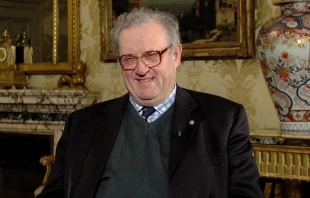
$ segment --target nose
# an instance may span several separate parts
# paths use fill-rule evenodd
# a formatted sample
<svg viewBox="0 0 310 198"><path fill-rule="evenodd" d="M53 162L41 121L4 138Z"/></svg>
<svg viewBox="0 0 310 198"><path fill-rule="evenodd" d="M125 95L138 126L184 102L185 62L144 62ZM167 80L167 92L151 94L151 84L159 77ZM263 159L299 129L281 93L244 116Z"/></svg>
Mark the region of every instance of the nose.
<svg viewBox="0 0 310 198"><path fill-rule="evenodd" d="M135 69L135 73L138 75L145 75L150 69L149 67L145 65L145 64L140 57L138 60L137 58L137 64Z"/></svg>

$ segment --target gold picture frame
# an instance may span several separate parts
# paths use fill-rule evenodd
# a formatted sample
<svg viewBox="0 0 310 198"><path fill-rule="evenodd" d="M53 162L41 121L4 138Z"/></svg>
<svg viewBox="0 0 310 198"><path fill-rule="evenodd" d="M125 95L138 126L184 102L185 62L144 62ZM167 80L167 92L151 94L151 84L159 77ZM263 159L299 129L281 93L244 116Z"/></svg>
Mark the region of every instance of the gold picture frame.
<svg viewBox="0 0 310 198"><path fill-rule="evenodd" d="M52 47L51 54L52 60L29 64L25 63L18 64L19 70L27 74L36 75L42 75L65 74L69 74L67 75L76 74L77 69L78 71L81 64L82 64L80 58L80 0L67 0L67 6L66 10L67 20L66 27L60 27L59 20L60 11L59 5L62 0L52 0L53 8L52 15ZM59 32L61 28L67 28L68 34L66 38L65 43L61 43L60 38L60 34ZM67 61L61 62L59 60L59 54L67 54ZM61 44L66 45L66 52L62 52Z"/></svg>
<svg viewBox="0 0 310 198"><path fill-rule="evenodd" d="M165 4L162 9L169 12L168 8L174 9L173 14L177 15L180 21L180 27L183 49L182 60L201 59L199 60L214 59L237 59L254 58L255 54L254 21L254 0L222 0L204 1L205 5L197 5L203 1L187 0L182 0L182 2L175 0L175 6ZM121 13L127 11L137 6L150 6L150 5L144 5L138 0L128 0L125 4L123 0L98 0L100 9L100 25L101 47L100 61L115 61L110 42L109 33L113 26L114 19ZM151 6L161 10L160 2L167 2L164 0L160 1L149 1L158 4ZM179 7L180 11L174 11ZM179 5L183 5L182 9ZM210 23L210 18L212 19Z"/></svg>

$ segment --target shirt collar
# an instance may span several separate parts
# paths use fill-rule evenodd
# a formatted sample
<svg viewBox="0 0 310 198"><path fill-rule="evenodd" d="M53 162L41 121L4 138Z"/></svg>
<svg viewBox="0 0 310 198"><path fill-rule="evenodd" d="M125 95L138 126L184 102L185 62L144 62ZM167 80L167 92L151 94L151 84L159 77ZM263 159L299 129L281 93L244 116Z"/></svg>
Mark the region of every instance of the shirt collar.
<svg viewBox="0 0 310 198"><path fill-rule="evenodd" d="M170 107L174 104L176 93L176 84L173 90L167 99L162 103L156 106L154 106L155 110L161 114L165 113L169 108ZM137 112L142 111L140 110L144 107L138 104L133 100L131 96L129 98L131 103L136 110Z"/></svg>

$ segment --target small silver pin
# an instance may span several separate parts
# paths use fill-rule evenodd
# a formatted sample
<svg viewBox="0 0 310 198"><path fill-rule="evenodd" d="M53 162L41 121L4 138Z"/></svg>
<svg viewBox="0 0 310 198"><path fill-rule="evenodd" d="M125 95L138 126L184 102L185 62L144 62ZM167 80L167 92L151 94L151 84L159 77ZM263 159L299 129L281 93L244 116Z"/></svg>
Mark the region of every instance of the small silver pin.
<svg viewBox="0 0 310 198"><path fill-rule="evenodd" d="M179 138L182 136L182 131L180 130L179 129L177 133Z"/></svg>
<svg viewBox="0 0 310 198"><path fill-rule="evenodd" d="M193 121L192 119L189 123L190 125L194 125L195 123L194 119Z"/></svg>

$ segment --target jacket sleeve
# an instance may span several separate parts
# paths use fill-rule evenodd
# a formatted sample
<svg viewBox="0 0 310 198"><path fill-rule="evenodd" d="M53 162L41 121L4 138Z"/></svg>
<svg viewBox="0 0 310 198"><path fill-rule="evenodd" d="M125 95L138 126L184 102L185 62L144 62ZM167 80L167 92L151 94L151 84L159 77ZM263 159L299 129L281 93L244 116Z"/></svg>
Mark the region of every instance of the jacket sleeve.
<svg viewBox="0 0 310 198"><path fill-rule="evenodd" d="M67 154L68 141L70 133L72 120L72 114L70 114L66 122L65 126L64 131L57 145L56 150L55 161L53 165L49 176L47 182L42 191L37 197L38 198L62 198L64 197L65 183L65 174Z"/></svg>
<svg viewBox="0 0 310 198"><path fill-rule="evenodd" d="M260 184L260 177L258 169L255 161L252 155L253 148L251 143L249 140L250 135L247 117L244 107L242 105L238 105L234 118L233 124L228 139L229 169L230 180L229 183L229 197L236 197L243 198L241 197L254 198L263 198L264 196Z"/></svg>

